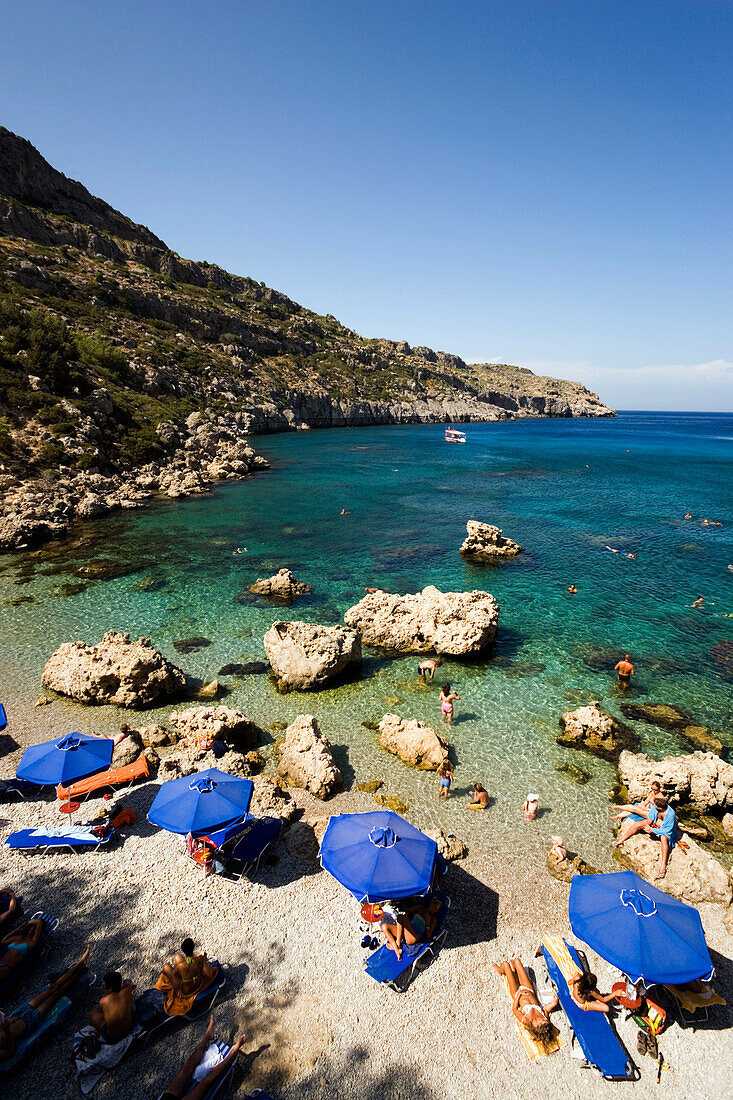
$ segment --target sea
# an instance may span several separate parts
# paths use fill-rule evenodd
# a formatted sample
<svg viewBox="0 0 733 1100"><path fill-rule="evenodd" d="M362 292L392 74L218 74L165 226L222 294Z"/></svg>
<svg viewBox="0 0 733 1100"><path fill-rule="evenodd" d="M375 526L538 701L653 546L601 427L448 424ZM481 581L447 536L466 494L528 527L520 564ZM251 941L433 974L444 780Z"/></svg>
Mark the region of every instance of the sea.
<svg viewBox="0 0 733 1100"><path fill-rule="evenodd" d="M554 832L601 869L610 867L610 799L616 777L614 765L556 743L561 714L593 699L618 718L623 700L676 703L733 750L733 671L710 652L733 633L733 414L629 412L612 419L525 420L465 425L466 445L444 443L444 426L426 425L302 431L253 439L272 467L240 482L223 484L206 496L162 502L80 526L67 541L0 559L0 696L18 736L27 744L59 731L112 733L130 713L55 699L50 707L35 708L44 662L60 643L77 638L94 644L110 628L148 637L196 682L210 681L225 664L264 661L263 635L272 623L286 617L333 625L372 586L412 593L431 583L444 591L487 590L501 606L496 652L479 659L445 661L432 687L420 683L415 655L397 658L366 649L361 680L315 693L280 695L267 673L220 677L223 704L241 709L262 728L266 756L281 726L300 713L313 713L333 745L348 786L373 779L410 807L406 814L421 828L441 825L475 845L519 845L540 853ZM435 774L412 769L380 748L374 726L385 712L439 723L438 685L447 680L460 696L448 737L456 770L451 800L439 804ZM525 548L519 557L494 565L467 564L458 553L469 518L496 524ZM313 594L284 609L249 593L248 584L285 566L313 586ZM655 757L692 750L676 731L633 722L642 750ZM88 560L109 559L123 575L95 581L76 573ZM632 688L622 696L612 666L628 651L637 669ZM467 812L468 789L478 779L492 798L485 814ZM529 791L538 795L542 812L534 823L525 823L520 808ZM173 643L195 635L211 641L197 652L178 653ZM164 721L172 706L133 716L139 724ZM7 756L0 772L10 774Z"/></svg>

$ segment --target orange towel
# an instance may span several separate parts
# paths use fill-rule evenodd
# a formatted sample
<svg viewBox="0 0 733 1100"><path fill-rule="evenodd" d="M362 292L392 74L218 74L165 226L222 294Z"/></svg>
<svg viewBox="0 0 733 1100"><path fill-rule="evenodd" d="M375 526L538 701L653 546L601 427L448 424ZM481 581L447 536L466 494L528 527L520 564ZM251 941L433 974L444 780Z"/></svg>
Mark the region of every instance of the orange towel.
<svg viewBox="0 0 733 1100"><path fill-rule="evenodd" d="M57 797L63 801L73 798L79 798L109 786L116 786L131 782L136 779L149 777L148 760L142 755L131 764L94 775L71 785L66 788L57 786Z"/></svg>
<svg viewBox="0 0 733 1100"><path fill-rule="evenodd" d="M218 968L214 968L204 959L203 981L193 994L186 995L175 989L166 974L162 972L155 985L156 989L166 993L165 1014L171 1016L184 1016L190 1011L197 996L209 987L217 979L219 972Z"/></svg>

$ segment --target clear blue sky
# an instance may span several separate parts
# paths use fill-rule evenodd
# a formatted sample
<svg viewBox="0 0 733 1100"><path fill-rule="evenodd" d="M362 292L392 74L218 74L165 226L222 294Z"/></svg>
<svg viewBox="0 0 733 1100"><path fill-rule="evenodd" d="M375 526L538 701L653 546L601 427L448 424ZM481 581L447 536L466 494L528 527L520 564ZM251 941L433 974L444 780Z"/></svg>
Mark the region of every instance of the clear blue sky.
<svg viewBox="0 0 733 1100"><path fill-rule="evenodd" d="M319 312L331 313L358 331L448 350L474 360L494 358L585 380L617 407L733 409L731 62L733 5L726 0L486 0L482 2L265 0L187 2L1 0L0 97L3 124L29 138L52 163L164 238L177 251L263 280Z"/></svg>

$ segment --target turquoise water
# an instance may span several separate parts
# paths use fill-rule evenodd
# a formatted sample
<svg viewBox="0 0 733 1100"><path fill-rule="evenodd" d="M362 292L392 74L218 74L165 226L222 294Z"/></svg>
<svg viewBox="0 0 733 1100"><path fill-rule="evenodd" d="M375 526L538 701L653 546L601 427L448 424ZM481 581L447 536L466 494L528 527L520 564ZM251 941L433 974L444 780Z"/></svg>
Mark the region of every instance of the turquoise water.
<svg viewBox="0 0 733 1100"><path fill-rule="evenodd" d="M446 446L440 426L417 426L302 432L254 440L274 468L207 496L116 516L80 530L77 542L0 560L0 591L4 620L0 651L4 701L33 735L42 721L63 728L109 730L121 721L118 711L64 703L33 711L45 659L59 643L76 637L95 642L108 627L146 635L191 676L209 679L227 662L263 658L263 632L279 617L336 623L369 585L412 592L431 582L444 589L487 588L500 604L500 632L495 658L470 663L446 662L440 673L461 695L451 736L456 764L456 792L481 778L494 799L490 814L492 843L523 841L533 848L558 829L591 859L607 860L608 792L616 771L608 764L558 747L554 739L560 713L592 698L620 716L612 665L625 650L638 667L632 698L677 703L732 748L731 689L708 651L733 633L733 518L733 416L627 413L614 420L539 420L468 426L466 446ZM392 660L368 651L362 681L318 694L279 696L266 675L221 679L231 690L223 702L242 708L265 729L300 712L314 712L335 746L348 779L385 779L385 791L408 800L418 825L441 821L470 839L486 832L489 817L468 814L459 799L437 807L434 776L415 772L381 751L363 721L377 721L387 709L436 723L438 692L417 682L414 657ZM518 559L493 567L467 565L457 554L469 517L495 523L526 548ZM285 611L248 596L246 585L284 565L315 587L315 594ZM89 557L108 557L136 571L64 596L64 585L84 583L74 572ZM677 734L639 724L642 747L653 754L688 750ZM518 809L531 788L548 812L533 826L524 825ZM583 787L554 770L563 760L577 763L593 776ZM176 654L173 641L201 634L213 643L195 654ZM633 560L604 549L607 545L638 554ZM701 518L722 519L724 527L704 527ZM702 610L689 607L700 593L706 598Z"/></svg>

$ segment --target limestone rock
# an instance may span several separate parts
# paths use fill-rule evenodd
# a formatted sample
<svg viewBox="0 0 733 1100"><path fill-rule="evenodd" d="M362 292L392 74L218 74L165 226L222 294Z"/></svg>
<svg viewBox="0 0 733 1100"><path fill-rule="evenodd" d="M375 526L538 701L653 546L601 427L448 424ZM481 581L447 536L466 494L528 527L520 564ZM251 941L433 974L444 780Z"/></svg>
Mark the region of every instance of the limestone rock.
<svg viewBox="0 0 733 1100"><path fill-rule="evenodd" d="M117 768L124 767L135 762L146 747L139 731L135 730L130 730L126 737L121 740L114 749L111 764L111 768Z"/></svg>
<svg viewBox="0 0 733 1100"><path fill-rule="evenodd" d="M128 635L109 630L98 645L91 646L81 641L64 643L52 654L45 667L42 678L43 685L61 694L69 696L79 702L139 708L184 692L186 685L184 673L154 649L149 639L142 637L133 642Z"/></svg>
<svg viewBox="0 0 733 1100"><path fill-rule="evenodd" d="M154 724L140 729L139 734L145 747L156 748L171 745L180 739L177 732L171 731L160 725Z"/></svg>
<svg viewBox="0 0 733 1100"><path fill-rule="evenodd" d="M695 752L687 755L667 757L660 761L655 761L645 754L636 754L626 751L621 753L618 764L620 779L629 792L631 802L639 801L648 794L650 784L654 779L660 782L664 794L671 802L690 806L700 811L733 809L733 766L712 753Z"/></svg>
<svg viewBox="0 0 733 1100"><path fill-rule="evenodd" d="M514 557L522 551L521 545L503 536L502 530L495 526L477 521L469 520L466 525L467 536L460 548L460 553L465 556L480 560L491 560L500 557Z"/></svg>
<svg viewBox="0 0 733 1100"><path fill-rule="evenodd" d="M289 569L283 568L271 577L266 579L260 578L250 586L250 590L254 593L285 602L291 602L298 597L312 591L312 586L306 583L298 581Z"/></svg>
<svg viewBox="0 0 733 1100"><path fill-rule="evenodd" d="M381 591L367 594L361 601L346 612L345 619L347 626L360 630L364 643L401 652L436 653L459 655L482 652L493 644L497 632L499 608L493 596L483 591L443 593L433 586L428 586L417 594L397 595Z"/></svg>
<svg viewBox="0 0 733 1100"><path fill-rule="evenodd" d="M265 653L282 690L310 690L318 688L357 671L362 664L361 639L358 632L337 626L324 626L295 621L287 622L276 622L264 636Z"/></svg>
<svg viewBox="0 0 733 1100"><path fill-rule="evenodd" d="M204 684L196 691L195 696L198 699L216 699L219 693L219 684L217 678L208 683Z"/></svg>
<svg viewBox="0 0 733 1100"><path fill-rule="evenodd" d="M425 770L437 770L449 754L446 741L429 726L417 719L406 720L393 713L386 713L379 723L380 738L379 742L382 747L398 756L406 763Z"/></svg>
<svg viewBox="0 0 733 1100"><path fill-rule="evenodd" d="M469 850L467 844L458 838L454 833L446 832L441 826L435 829L427 831L426 835L436 841L438 850L445 860L449 862L465 858L468 854Z"/></svg>
<svg viewBox="0 0 733 1100"><path fill-rule="evenodd" d="M277 781L266 775L260 775L254 778L254 791L249 811L258 817L277 817L285 821L290 821L299 812L297 804L290 794L277 783Z"/></svg>
<svg viewBox="0 0 733 1100"><path fill-rule="evenodd" d="M161 759L158 771L158 779L164 781L211 768L242 777L251 777L261 766L261 758L257 752L247 753L229 751L220 757L216 757L213 752L198 748L192 743L182 742L170 753Z"/></svg>
<svg viewBox="0 0 733 1100"><path fill-rule="evenodd" d="M398 814L406 814L409 810L409 803L407 803L398 796L394 795L388 795L381 791L377 791L374 795L374 799L376 803Z"/></svg>
<svg viewBox="0 0 733 1100"><path fill-rule="evenodd" d="M659 726L678 730L684 738L697 748L719 754L722 750L722 743L705 727L699 725L692 716L674 704L660 703L625 703L620 706L624 716Z"/></svg>
<svg viewBox="0 0 733 1100"><path fill-rule="evenodd" d="M582 749L609 760L615 760L623 749L636 747L633 733L611 715L602 710L596 701L572 711L564 713L560 720L561 733L557 738L557 742L568 747Z"/></svg>
<svg viewBox="0 0 733 1100"><path fill-rule="evenodd" d="M721 821L721 827L727 838L731 841L733 841L733 813L727 812L723 817Z"/></svg>
<svg viewBox="0 0 733 1100"><path fill-rule="evenodd" d="M230 745L242 752L257 745L258 736L255 724L239 710L223 706L203 706L172 712L169 716L169 721L180 737L192 743L218 740Z"/></svg>
<svg viewBox="0 0 733 1100"><path fill-rule="evenodd" d="M709 902L730 903L733 896L729 872L718 862L689 837L684 839L689 851L683 852L678 843L670 855L666 877L662 880L655 881L660 859L660 845L658 841L644 834L636 834L630 838L619 848L614 848L614 857L622 864L671 895L692 903Z"/></svg>
<svg viewBox="0 0 733 1100"><path fill-rule="evenodd" d="M316 718L310 715L300 715L287 728L284 738L278 743L277 752L279 759L277 767L278 776L286 778L290 784L304 788L323 800L343 788L343 777L334 760L330 744L321 732Z"/></svg>
<svg viewBox="0 0 733 1100"><path fill-rule="evenodd" d="M357 782L355 785L355 789L362 792L373 794L377 792L384 784L384 780L368 780L370 781Z"/></svg>
<svg viewBox="0 0 733 1100"><path fill-rule="evenodd" d="M194 636L182 639L173 642L173 646L178 652L183 653L195 652L212 644L210 639L202 636Z"/></svg>
<svg viewBox="0 0 733 1100"><path fill-rule="evenodd" d="M571 882L574 875L589 875L598 873L595 867L589 864L578 855L568 852L568 856L563 860L557 860L549 851L546 858L547 870L552 876L560 881Z"/></svg>
<svg viewBox="0 0 733 1100"><path fill-rule="evenodd" d="M695 725L687 725L680 731L682 736L695 747L703 751L707 751L720 755L723 749L722 742L712 734L708 728Z"/></svg>

